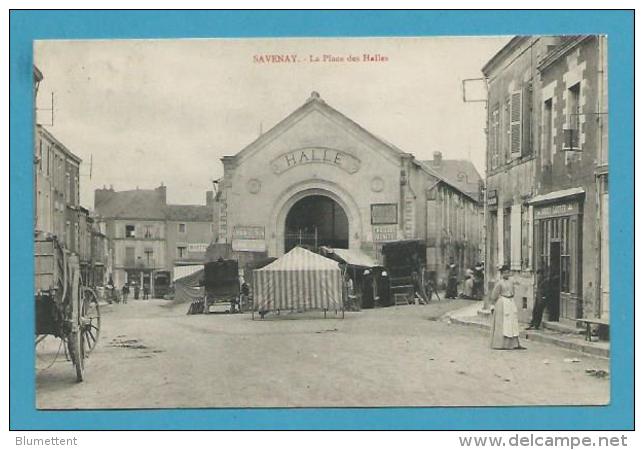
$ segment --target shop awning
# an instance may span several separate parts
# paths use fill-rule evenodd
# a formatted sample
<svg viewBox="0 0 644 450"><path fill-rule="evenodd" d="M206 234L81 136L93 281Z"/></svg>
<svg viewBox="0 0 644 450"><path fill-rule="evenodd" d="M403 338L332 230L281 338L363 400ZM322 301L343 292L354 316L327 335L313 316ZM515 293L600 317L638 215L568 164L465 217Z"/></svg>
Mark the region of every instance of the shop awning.
<svg viewBox="0 0 644 450"><path fill-rule="evenodd" d="M348 249L330 248L329 250L340 258L345 262L350 265L365 267L375 267L380 265L373 259L368 255L362 251L358 249Z"/></svg>
<svg viewBox="0 0 644 450"><path fill-rule="evenodd" d="M546 194L538 195L534 197L527 202L530 204L537 204L542 203L551 202L568 197L575 196L584 195L585 193L584 189L580 187L576 187L578 188L573 188L551 192Z"/></svg>
<svg viewBox="0 0 644 450"><path fill-rule="evenodd" d="M203 264L198 265L193 265L175 266L173 273L173 282L177 281L177 280L191 275L204 268Z"/></svg>

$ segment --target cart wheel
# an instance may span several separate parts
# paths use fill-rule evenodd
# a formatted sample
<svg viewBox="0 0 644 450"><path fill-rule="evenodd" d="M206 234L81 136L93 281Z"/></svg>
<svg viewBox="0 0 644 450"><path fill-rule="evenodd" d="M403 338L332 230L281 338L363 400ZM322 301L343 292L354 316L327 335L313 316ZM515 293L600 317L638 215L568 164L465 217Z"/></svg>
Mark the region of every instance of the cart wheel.
<svg viewBox="0 0 644 450"><path fill-rule="evenodd" d="M91 288L83 288L82 297L83 299L81 311L81 328L83 336L84 348L85 355L88 355L95 347L98 341L100 332L101 320L98 299L96 294Z"/></svg>
<svg viewBox="0 0 644 450"><path fill-rule="evenodd" d="M79 330L69 334L67 341L68 350L76 370L77 380L78 382L82 382L84 378L84 359L85 357L83 333Z"/></svg>

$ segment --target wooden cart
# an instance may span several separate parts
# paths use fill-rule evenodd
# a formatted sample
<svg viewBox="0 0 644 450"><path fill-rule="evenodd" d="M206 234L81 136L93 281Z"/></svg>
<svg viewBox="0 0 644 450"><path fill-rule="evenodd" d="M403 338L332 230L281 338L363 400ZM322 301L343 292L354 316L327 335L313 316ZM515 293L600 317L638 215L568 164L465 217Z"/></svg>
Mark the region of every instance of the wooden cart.
<svg viewBox="0 0 644 450"><path fill-rule="evenodd" d="M81 284L79 258L62 247L55 236L38 233L35 240L35 280L36 344L48 336L54 336L63 340L67 354L76 369L77 382L83 381L85 360L98 341L100 330L100 312L97 295L92 289Z"/></svg>
<svg viewBox="0 0 644 450"><path fill-rule="evenodd" d="M227 260L220 259L212 262L207 262L204 266L204 284L205 288L204 307L204 313L208 313L211 305L222 302L230 304L230 313L241 312L240 307L241 299L240 292L239 269L238 261L233 259Z"/></svg>

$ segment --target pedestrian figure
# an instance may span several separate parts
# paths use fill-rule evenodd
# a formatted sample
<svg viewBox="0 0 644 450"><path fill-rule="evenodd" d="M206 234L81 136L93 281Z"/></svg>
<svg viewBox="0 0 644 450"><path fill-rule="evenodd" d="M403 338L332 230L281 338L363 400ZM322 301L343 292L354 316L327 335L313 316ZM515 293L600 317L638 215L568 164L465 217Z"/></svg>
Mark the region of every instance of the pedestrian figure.
<svg viewBox="0 0 644 450"><path fill-rule="evenodd" d="M515 349L526 349L519 343L519 329L517 308L514 302L514 297L515 293L513 281L509 279L510 273L510 269L508 265L503 265L500 269L501 279L498 281L491 294L491 301L495 302L492 323L491 347L494 349L510 350Z"/></svg>
<svg viewBox="0 0 644 450"><path fill-rule="evenodd" d="M473 269L467 269L463 285L463 291L460 297L467 299L473 299L474 291L474 273Z"/></svg>
<svg viewBox="0 0 644 450"><path fill-rule="evenodd" d="M143 300L148 300L149 298L149 286L146 284L144 284L143 289Z"/></svg>
<svg viewBox="0 0 644 450"><path fill-rule="evenodd" d="M115 302L115 290L111 276L106 286L107 300L110 305L114 300Z"/></svg>
<svg viewBox="0 0 644 450"><path fill-rule="evenodd" d="M484 292L484 268L483 263L479 262L474 266L474 274L473 278L474 282L473 297L479 300L483 298Z"/></svg>
<svg viewBox="0 0 644 450"><path fill-rule="evenodd" d="M123 304L126 304L128 299L129 293L129 288L127 283L125 283L122 288L122 300Z"/></svg>
<svg viewBox="0 0 644 450"><path fill-rule="evenodd" d="M366 270L363 272L362 289L362 308L373 308L374 306L373 278L372 274L370 270Z"/></svg>
<svg viewBox="0 0 644 450"><path fill-rule="evenodd" d="M241 286L241 303L240 308L244 308L246 311L249 306L250 288L248 284L244 281Z"/></svg>
<svg viewBox="0 0 644 450"><path fill-rule="evenodd" d="M458 270L456 264L454 264L453 260L450 260L450 264L448 266L448 281L447 285L446 298L450 298L453 299L457 298Z"/></svg>
<svg viewBox="0 0 644 450"><path fill-rule="evenodd" d="M537 277L537 287L533 309L531 322L527 330L539 329L541 325L544 311L549 305L551 297L550 288L551 282L550 278L542 269L538 269L536 273Z"/></svg>
<svg viewBox="0 0 644 450"><path fill-rule="evenodd" d="M379 299L378 306L387 306L391 305L390 282L388 274L384 269L380 274L380 278L378 284L378 297Z"/></svg>
<svg viewBox="0 0 644 450"><path fill-rule="evenodd" d="M344 283L346 291L347 305L347 309L351 310L355 309L359 309L356 304L357 299L355 293L353 280L351 278L348 272L345 272Z"/></svg>
<svg viewBox="0 0 644 450"><path fill-rule="evenodd" d="M134 286L134 299L138 300L139 299L140 291L140 286L137 282Z"/></svg>

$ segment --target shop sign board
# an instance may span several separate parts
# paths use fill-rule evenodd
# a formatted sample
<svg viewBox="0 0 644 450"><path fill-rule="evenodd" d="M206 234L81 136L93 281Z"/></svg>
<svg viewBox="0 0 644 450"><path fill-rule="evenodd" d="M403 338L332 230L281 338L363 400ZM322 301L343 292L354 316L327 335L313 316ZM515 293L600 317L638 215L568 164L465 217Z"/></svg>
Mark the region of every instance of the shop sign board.
<svg viewBox="0 0 644 450"><path fill-rule="evenodd" d="M371 204L371 225L392 225L398 223L398 205L395 203L384 203L380 204Z"/></svg>
<svg viewBox="0 0 644 450"><path fill-rule="evenodd" d="M265 240L265 231L263 226L235 226L233 230L233 239L261 240Z"/></svg>
<svg viewBox="0 0 644 450"><path fill-rule="evenodd" d="M487 206L497 206L498 204L497 190L488 190L487 195Z"/></svg>
<svg viewBox="0 0 644 450"><path fill-rule="evenodd" d="M278 175L292 168L306 164L324 164L334 166L352 174L358 171L361 163L359 159L348 153L330 148L306 148L281 154L269 163L274 173Z"/></svg>
<svg viewBox="0 0 644 450"><path fill-rule="evenodd" d="M261 226L235 226L233 229L232 251L250 252L266 252L265 229Z"/></svg>
<svg viewBox="0 0 644 450"><path fill-rule="evenodd" d="M188 243L187 248L188 252L193 253L200 253L205 252L209 244L205 243Z"/></svg>
<svg viewBox="0 0 644 450"><path fill-rule="evenodd" d="M534 212L534 218L537 219L572 215L579 214L579 202L569 202L552 204L536 207L535 205Z"/></svg>
<svg viewBox="0 0 644 450"><path fill-rule="evenodd" d="M382 242L393 241L397 240L397 225L377 225L373 227L373 242Z"/></svg>
<svg viewBox="0 0 644 450"><path fill-rule="evenodd" d="M266 241L257 239L233 239L232 244L232 251L249 252L266 252Z"/></svg>

